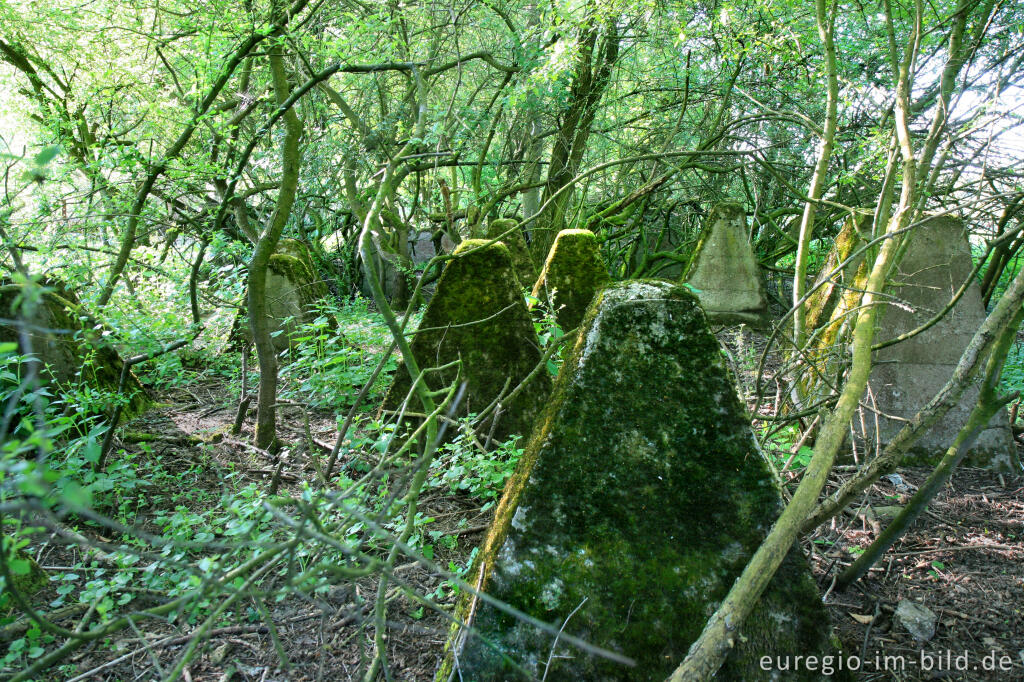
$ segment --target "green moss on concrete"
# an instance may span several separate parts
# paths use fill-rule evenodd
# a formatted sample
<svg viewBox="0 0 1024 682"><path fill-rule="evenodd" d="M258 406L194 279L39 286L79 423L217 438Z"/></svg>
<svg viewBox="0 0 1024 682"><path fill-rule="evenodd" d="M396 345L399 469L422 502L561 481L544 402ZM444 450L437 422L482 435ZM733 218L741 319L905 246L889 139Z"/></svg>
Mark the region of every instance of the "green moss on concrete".
<svg viewBox="0 0 1024 682"><path fill-rule="evenodd" d="M87 385L113 394L118 391L123 362L116 348L111 345L112 334L104 334L105 327L85 310L73 292L59 281L50 280L40 283L47 289L42 294L34 314L35 329L28 332L32 354L44 364L40 377L54 385L59 393L65 393ZM130 371L125 390L130 400L122 411L122 419L127 420L139 415L151 405L151 400L134 373ZM25 288L21 285L6 283L0 286L0 318L17 319L24 313L20 301ZM0 326L0 342L16 343L21 354L30 352L14 326ZM108 405L104 405L89 414L106 414Z"/></svg>
<svg viewBox="0 0 1024 682"><path fill-rule="evenodd" d="M499 600L559 628L568 619L564 632L636 660L632 669L559 643L548 680L664 680L681 660L780 512L781 496L754 445L750 428L719 349L696 299L684 288L649 280L610 285L597 295L584 320L583 332L565 363L541 419L496 511L496 518L468 579ZM771 680L758 664L761 655L816 654L829 652L827 617L799 549L790 552L762 601L743 628L719 676L728 680ZM479 682L524 679L506 659L514 660L536 679L543 675L553 637L467 595L455 614L474 625L457 657L462 678ZM438 679L447 681L462 634L454 631Z"/></svg>
<svg viewBox="0 0 1024 682"><path fill-rule="evenodd" d="M273 323L272 332L283 331L271 338L278 353L289 347L291 337L299 325L312 322L319 315L317 304L327 299L330 295L325 282L319 277L309 249L300 241L287 238L281 240L268 262L267 290L267 312ZM252 342L247 310L241 310L236 316L229 334L229 346L238 347ZM328 317L329 329L337 329L337 323L332 317Z"/></svg>
<svg viewBox="0 0 1024 682"><path fill-rule="evenodd" d="M462 379L469 383L460 408L460 414L481 412L494 400L509 381L510 392L540 363L539 343L514 270L508 248L501 243L487 244L486 240L464 240L454 252L455 258L447 264L438 282L436 293L427 306L419 328L425 331L416 334L410 347L422 369L443 365L457 359L462 358ZM538 412L550 389L550 379L545 372L541 372L507 409L500 419L495 433L500 439L512 433L528 435ZM408 395L411 383L404 366L400 366L384 403L384 409L397 409ZM426 383L435 391L456 380L455 371L431 375ZM413 398L411 410L420 411L419 401Z"/></svg>
<svg viewBox="0 0 1024 682"><path fill-rule="evenodd" d="M508 247L517 276L521 285L526 286L531 286L537 278L537 271L524 236L522 230L518 228L518 221L511 219L497 219L490 222L484 238L490 240L501 236L501 242Z"/></svg>
<svg viewBox="0 0 1024 682"><path fill-rule="evenodd" d="M588 306L596 293L610 281L606 266L600 253L600 248L595 235L588 230L573 229L560 231L549 253L541 274L533 287L532 294L535 298L548 302L560 326L567 331L578 327Z"/></svg>
<svg viewBox="0 0 1024 682"><path fill-rule="evenodd" d="M275 249L275 254L291 256L301 261L307 270L307 277L311 280L316 279L316 274L317 270L314 263L310 249L302 242L296 239L290 238L281 238Z"/></svg>

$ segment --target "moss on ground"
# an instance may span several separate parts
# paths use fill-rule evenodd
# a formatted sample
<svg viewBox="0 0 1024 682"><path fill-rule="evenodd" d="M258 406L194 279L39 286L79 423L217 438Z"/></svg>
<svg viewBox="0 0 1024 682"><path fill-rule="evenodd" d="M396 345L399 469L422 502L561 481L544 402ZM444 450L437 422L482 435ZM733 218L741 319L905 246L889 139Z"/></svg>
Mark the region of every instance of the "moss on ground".
<svg viewBox="0 0 1024 682"><path fill-rule="evenodd" d="M664 680L681 660L781 511L780 493L754 445L752 433L718 345L695 298L686 289L659 282L632 281L604 288L586 314L583 330L556 383L551 399L503 496L470 578L495 598L586 641L636 660L633 668L558 643L548 680ZM765 680L773 677L758 666L761 655L821 654L830 650L826 615L804 559L797 548L788 555L762 601L738 635L736 647L719 674L723 680ZM455 615L474 626L457 660L462 678L481 682L542 677L552 649L553 636L467 595ZM454 632L438 680L446 680L454 666L460 632Z"/></svg>
<svg viewBox="0 0 1024 682"><path fill-rule="evenodd" d="M561 327L567 331L578 327L588 306L596 293L610 281L606 266L600 253L600 248L595 235L588 230L573 229L560 231L549 253L541 274L533 288L532 295L536 298L547 302Z"/></svg>
<svg viewBox="0 0 1024 682"><path fill-rule="evenodd" d="M459 414L480 413L508 387L506 393L514 389L540 362L539 344L507 247L500 242L486 246L487 240L464 240L454 252L455 258L447 264L438 282L436 293L427 306L411 348L422 370L443 365L457 359L462 359L460 379L467 382L467 389L459 409ZM549 392L551 383L546 372L541 371L505 411L494 433L501 440L511 434L528 435L538 412ZM408 395L411 384L409 373L401 365L383 406L389 410L397 409ZM456 381L456 370L428 374L427 385L436 391ZM410 410L420 411L419 401L413 397Z"/></svg>

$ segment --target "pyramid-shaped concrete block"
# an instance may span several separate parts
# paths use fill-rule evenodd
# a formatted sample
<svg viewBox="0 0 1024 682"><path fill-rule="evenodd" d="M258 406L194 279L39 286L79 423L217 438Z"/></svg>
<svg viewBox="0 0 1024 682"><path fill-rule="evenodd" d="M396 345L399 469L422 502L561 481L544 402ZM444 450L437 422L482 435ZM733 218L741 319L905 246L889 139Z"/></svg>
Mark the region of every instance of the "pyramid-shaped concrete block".
<svg viewBox="0 0 1024 682"><path fill-rule="evenodd" d="M500 241L508 247L519 282L524 286L530 286L537 279L537 271L521 228L518 227L518 221L511 219L497 219L490 222L484 236L487 240L495 239L500 237Z"/></svg>
<svg viewBox="0 0 1024 682"><path fill-rule="evenodd" d="M55 280L45 280L34 287L34 291L24 284L6 281L0 282L0 317L4 320L0 327L0 343L15 343L19 354L31 353L32 357L20 363L19 377L26 377L29 363L37 364L40 381L55 386L53 393L84 389L87 384L92 389L117 393L124 362L112 342L116 337L86 311L73 291L62 282ZM133 372L129 371L126 389L129 399L123 413L125 419L138 415L150 405L150 399ZM18 319L28 324L25 337L20 332ZM26 298L35 302L26 304Z"/></svg>
<svg viewBox="0 0 1024 682"><path fill-rule="evenodd" d="M467 381L467 389L460 405L460 414L479 413L489 406L508 387L506 392L514 390L540 363L541 357L537 336L506 246L484 240L464 240L454 252L455 258L447 264L438 282L436 293L427 306L411 348L422 370L443 365L458 359L462 361L460 380ZM528 435L538 412L550 390L551 380L543 368L510 404L506 404L494 431L496 438L503 439L512 434ZM400 366L384 403L384 410L397 410L407 397L412 382L404 366ZM436 391L457 380L455 370L429 374L427 384ZM414 396L411 402L415 411L421 407Z"/></svg>
<svg viewBox="0 0 1024 682"><path fill-rule="evenodd" d="M931 328L905 341L875 352L866 402L879 410L877 431L873 414L866 415L863 431L858 421L855 426L867 443L888 443L905 422L928 403L951 377L962 354L986 316L977 282L972 282L957 305ZM919 327L930 320L949 303L954 294L971 275L973 262L963 222L952 216L937 216L929 219L909 234L905 250L886 290L892 302L880 309L875 336L876 343L890 340ZM905 459L906 463L937 463L965 422L978 396L978 376L974 385L965 392L958 405L916 443ZM1009 471L1016 452L1006 413L1002 409L981 433L969 451L967 463Z"/></svg>
<svg viewBox="0 0 1024 682"><path fill-rule="evenodd" d="M329 292L325 283L319 276L308 247L298 239L282 238L269 260L266 284L267 314L271 321L272 339L275 349L280 352L288 348L299 325L312 322L318 316L317 305L329 298ZM251 342L252 335L247 312L242 310L235 318L229 338L229 344L240 346ZM328 326L333 329L337 329L337 322L328 316Z"/></svg>
<svg viewBox="0 0 1024 682"><path fill-rule="evenodd" d="M758 449L723 356L696 298L683 287L647 279L610 285L597 294L541 418L496 511L496 517L467 580L492 597L554 628L547 632L468 593L454 614L471 627L454 629L437 680L460 679L488 682L529 679L664 681L682 659L780 513L781 495ZM786 558L755 611L736 635L736 645L718 676L726 680L769 680L773 676L758 666L762 656L819 655L830 650L828 621L804 557L797 547ZM560 627L564 633L633 660L632 668L554 639ZM788 679L818 679L818 675L796 675Z"/></svg>
<svg viewBox="0 0 1024 682"><path fill-rule="evenodd" d="M557 323L566 331L578 327L588 306L596 293L610 281L606 266L600 252L600 247L594 234L589 230L570 229L559 232L545 262L543 269L532 290L533 297L545 302L554 313Z"/></svg>
<svg viewBox="0 0 1024 682"><path fill-rule="evenodd" d="M694 288L709 320L713 323L727 324L744 323L759 326L767 325L768 317L767 300L761 271L749 240L744 209L740 205L724 203L714 207L710 213L682 280Z"/></svg>

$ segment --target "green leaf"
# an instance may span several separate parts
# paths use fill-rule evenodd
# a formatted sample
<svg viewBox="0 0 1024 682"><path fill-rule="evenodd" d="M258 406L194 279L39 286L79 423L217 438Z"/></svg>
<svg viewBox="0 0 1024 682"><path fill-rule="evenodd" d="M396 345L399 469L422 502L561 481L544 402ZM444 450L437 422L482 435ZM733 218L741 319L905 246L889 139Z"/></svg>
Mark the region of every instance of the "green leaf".
<svg viewBox="0 0 1024 682"><path fill-rule="evenodd" d="M31 570L31 563L26 559L12 559L9 563L9 569L12 574L17 576L22 575L28 575Z"/></svg>
<svg viewBox="0 0 1024 682"><path fill-rule="evenodd" d="M36 155L34 159L34 163L39 166L45 165L52 161L61 150L60 145L53 145L45 148Z"/></svg>

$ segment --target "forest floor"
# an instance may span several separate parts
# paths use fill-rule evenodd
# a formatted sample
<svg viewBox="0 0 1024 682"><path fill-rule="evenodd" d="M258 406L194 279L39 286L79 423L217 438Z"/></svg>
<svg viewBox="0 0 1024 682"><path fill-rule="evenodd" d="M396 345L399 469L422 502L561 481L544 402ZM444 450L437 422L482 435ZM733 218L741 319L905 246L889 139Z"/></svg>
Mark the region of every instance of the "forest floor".
<svg viewBox="0 0 1024 682"><path fill-rule="evenodd" d="M858 506L802 541L847 659L851 656L862 662L856 680L1024 680L1024 479L973 469L959 469L922 517L863 580L842 594L830 589L832 577L877 535L885 508L904 503L929 472L903 467L898 483L884 480L872 486ZM360 680L373 649L371 608L378 583L375 575L355 580L340 579L324 594L290 592L282 601L265 603L272 629L256 613L258 605L241 601L215 624L200 652L185 668L183 678L192 682ZM251 418L240 436L225 436L234 416L233 398L225 382L213 380L159 396L164 403L131 424L130 431L154 435L145 447L126 439L121 445L141 458L159 458L163 467L182 472L179 484L214 493L222 488L226 472L262 487L270 485L277 465L251 447ZM389 591L387 674L394 680L432 680L450 627L445 617L424 607L409 595L433 595L441 606L452 608L456 597L445 586L445 576L408 560L396 567ZM194 619L147 619L111 638L82 648L50 679L127 681L163 679L197 630ZM421 502L421 513L434 519L429 529L450 541L435 544L434 562L442 566L463 564L482 538L493 511L480 501L442 487L427 490ZM333 414L310 412L309 431L318 453L299 453L281 467L279 494L299 496L302 481L314 480L313 457L324 458L337 430ZM936 635L921 645L893 621L897 604L906 598L925 605L938 615ZM62 545L54 535L43 535L39 562L52 574L82 566L78 547ZM307 428L298 408L283 407L282 439L303 442ZM35 598L41 606L56 597L54 581ZM196 495L197 514L214 496ZM116 539L82 530L92 540L103 542ZM829 484L837 487L847 473L838 471ZM162 510L153 507L139 518L154 517ZM969 671L956 670L966 653ZM998 667L990 673L980 669L991 661Z"/></svg>

